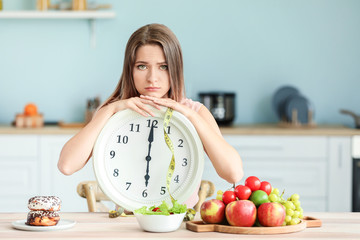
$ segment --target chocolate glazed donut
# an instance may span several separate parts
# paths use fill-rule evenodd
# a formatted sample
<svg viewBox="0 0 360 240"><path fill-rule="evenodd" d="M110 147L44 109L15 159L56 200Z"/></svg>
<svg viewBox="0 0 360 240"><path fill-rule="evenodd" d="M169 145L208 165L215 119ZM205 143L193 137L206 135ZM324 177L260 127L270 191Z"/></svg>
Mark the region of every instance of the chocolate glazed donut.
<svg viewBox="0 0 360 240"><path fill-rule="evenodd" d="M58 212L52 211L30 211L27 216L27 222L24 224L35 226L53 226L57 224L60 219Z"/></svg>

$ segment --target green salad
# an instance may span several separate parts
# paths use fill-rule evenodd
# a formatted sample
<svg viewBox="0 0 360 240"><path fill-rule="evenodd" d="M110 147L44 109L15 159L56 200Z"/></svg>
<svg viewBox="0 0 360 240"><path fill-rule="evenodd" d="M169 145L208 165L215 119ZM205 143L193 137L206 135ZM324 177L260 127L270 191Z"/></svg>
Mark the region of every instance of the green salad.
<svg viewBox="0 0 360 240"><path fill-rule="evenodd" d="M157 206L152 206L148 208L145 206L142 207L136 210L133 211L136 213L146 215L167 215L184 213L187 211L187 207L186 204L179 204L176 199L173 201L172 202L173 206L170 208L166 202L164 200L161 205Z"/></svg>

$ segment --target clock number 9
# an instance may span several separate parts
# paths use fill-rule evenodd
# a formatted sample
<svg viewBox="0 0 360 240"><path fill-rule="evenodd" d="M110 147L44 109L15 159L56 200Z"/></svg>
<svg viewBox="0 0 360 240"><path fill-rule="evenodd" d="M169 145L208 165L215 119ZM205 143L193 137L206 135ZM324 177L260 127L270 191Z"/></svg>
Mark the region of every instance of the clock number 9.
<svg viewBox="0 0 360 240"><path fill-rule="evenodd" d="M110 153L111 159L115 157L115 151L111 150L113 151L110 151Z"/></svg>

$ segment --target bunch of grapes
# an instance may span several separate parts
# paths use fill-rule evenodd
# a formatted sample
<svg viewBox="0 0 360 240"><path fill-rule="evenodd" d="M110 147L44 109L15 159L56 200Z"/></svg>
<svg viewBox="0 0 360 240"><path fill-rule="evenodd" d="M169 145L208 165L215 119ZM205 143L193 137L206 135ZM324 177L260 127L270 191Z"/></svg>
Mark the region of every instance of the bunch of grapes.
<svg viewBox="0 0 360 240"><path fill-rule="evenodd" d="M276 202L280 203L285 207L286 211L286 216L283 225L295 225L300 223L300 221L303 217L303 209L301 208L301 204L299 200L299 194L292 194L286 201L283 197L284 193L284 190L281 195L280 194L279 189L275 188L274 188L269 196L270 203L271 202Z"/></svg>

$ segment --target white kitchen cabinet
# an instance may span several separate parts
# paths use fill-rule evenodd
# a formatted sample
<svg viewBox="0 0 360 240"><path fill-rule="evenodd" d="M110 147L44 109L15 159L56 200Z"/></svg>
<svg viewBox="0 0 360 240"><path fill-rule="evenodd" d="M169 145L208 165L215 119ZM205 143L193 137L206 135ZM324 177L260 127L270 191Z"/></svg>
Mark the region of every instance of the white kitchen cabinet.
<svg viewBox="0 0 360 240"><path fill-rule="evenodd" d="M39 191L40 175L39 167L40 165L37 158L38 154L38 137L31 135L9 135L5 134L0 136L0 190L0 212L11 211L22 211L26 208L28 197L32 195L35 192Z"/></svg>
<svg viewBox="0 0 360 240"><path fill-rule="evenodd" d="M333 137L329 138L329 164L328 169L329 173L328 184L328 211L336 212L345 211L351 211L352 202L352 170L351 147L351 137L345 136L347 137Z"/></svg>
<svg viewBox="0 0 360 240"><path fill-rule="evenodd" d="M350 177L351 176L350 137L308 136L264 136L224 135L225 139L238 151L243 160L244 178L238 184L244 184L245 179L249 176L257 176L263 181L268 181L275 187L279 188L280 191L285 190L285 197L289 197L292 193L299 193L302 206L305 211L350 211L351 186ZM226 190L231 188L231 184L218 177L208 157L205 163L205 167L203 178L214 182L217 190ZM345 187L338 190L344 183Z"/></svg>
<svg viewBox="0 0 360 240"><path fill-rule="evenodd" d="M257 176L264 180L268 181L281 190L285 189L285 196L289 197L293 193L299 193L302 206L306 212L313 211L351 211L352 162L350 153L351 145L351 136L315 136L225 135L226 140L237 149L243 161L245 176L239 183L243 184L246 177L253 175ZM37 195L57 195L63 200L62 211L66 212L70 211L75 212L88 211L86 200L77 195L76 188L78 182L95 179L91 160L84 168L70 176L65 176L58 171L57 164L62 147L73 134L0 134L0 199L0 212L27 212L27 202L30 197ZM216 187L216 191L230 189L232 185L219 177L215 171L209 159L206 157L203 179L212 181Z"/></svg>
<svg viewBox="0 0 360 240"><path fill-rule="evenodd" d="M68 212L77 212L88 211L86 199L82 198L78 195L76 189L79 182L89 180L95 180L95 178L92 167L92 162L88 162L84 168L77 172L69 176L64 175L57 169L57 164L61 150L65 143L69 140L71 136L65 135L45 135L40 137L40 149L41 149L39 158L41 165L42 178L45 180L41 182L41 195L57 195L62 201L61 211Z"/></svg>
<svg viewBox="0 0 360 240"><path fill-rule="evenodd" d="M54 195L59 196L62 200L62 206L61 211L70 211L74 212L81 211L88 211L86 200L80 197L76 191L77 184L82 181L95 179L92 168L91 161L80 171L70 176L66 176L60 173L57 167L60 151L67 140L70 139L71 135L10 135L0 135L0 187L2 190L0 194L1 201L0 208L0 212L27 212L27 202L29 198L38 195Z"/></svg>

